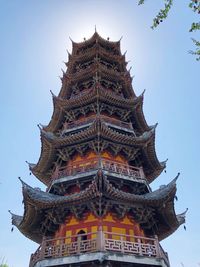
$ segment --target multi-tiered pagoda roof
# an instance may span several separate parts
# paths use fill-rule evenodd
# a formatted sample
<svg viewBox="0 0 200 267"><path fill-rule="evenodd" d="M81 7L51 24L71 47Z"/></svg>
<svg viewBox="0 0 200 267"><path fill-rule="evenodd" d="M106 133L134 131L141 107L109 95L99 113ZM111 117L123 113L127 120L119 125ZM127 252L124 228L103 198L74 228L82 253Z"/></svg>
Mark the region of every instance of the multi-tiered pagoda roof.
<svg viewBox="0 0 200 267"><path fill-rule="evenodd" d="M61 228L65 226L68 232L75 226L71 227L71 219L86 223L86 216L93 216L100 225L106 217L112 216L112 224L116 219L115 229L120 229L122 221L128 218L131 227L137 227L146 238L157 236L160 241L173 233L185 220L185 214L176 215L174 208L174 200L176 192L176 181L178 176L170 183L152 192L149 185L166 168L166 161L160 162L157 157L155 149L155 137L156 125L148 126L143 113L143 106L144 92L140 96L136 96L132 87L132 78L126 68L127 63L120 49L120 42L113 42L104 39L96 32L91 38L81 43L72 42L73 49L66 64L67 70L63 73L61 90L58 96L52 94L54 108L52 118L47 126L41 126L41 154L37 164L29 164L29 168L36 177L48 187L45 193L37 188L33 188L22 181L24 209L24 216L19 216L12 214L12 223L26 236L32 240L41 244L45 238L54 238L58 235ZM103 227L108 227L106 223Z"/></svg>

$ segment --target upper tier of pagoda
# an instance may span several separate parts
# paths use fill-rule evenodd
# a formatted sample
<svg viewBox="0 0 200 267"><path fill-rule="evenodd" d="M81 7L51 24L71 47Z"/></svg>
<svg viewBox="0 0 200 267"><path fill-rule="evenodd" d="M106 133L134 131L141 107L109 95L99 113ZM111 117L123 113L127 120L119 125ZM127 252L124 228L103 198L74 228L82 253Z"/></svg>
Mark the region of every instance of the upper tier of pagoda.
<svg viewBox="0 0 200 267"><path fill-rule="evenodd" d="M110 153L116 154L116 151L123 154L129 163L137 167L143 167L148 182L152 182L162 171L165 167L165 162L159 162L156 155L155 148L155 127L149 126L146 121L143 112L143 103L144 93L137 97L132 87L132 79L129 72L126 67L125 55L122 55L120 48L120 41L116 42L112 42L101 37L96 31L91 38L81 43L72 42L72 54L69 54L69 59L66 72L63 72L62 85L60 92L58 96L53 95L53 100L54 108L52 117L48 125L42 128L41 133L41 138L42 146L40 158L37 164L30 164L30 169L38 179L47 185L50 185L52 176L59 162L65 158L66 165L68 161L67 154L71 157L76 153L94 147L97 154L102 152L103 148L97 148L95 144L97 136L103 142L109 144Z"/></svg>
<svg viewBox="0 0 200 267"><path fill-rule="evenodd" d="M69 54L69 60L66 66L68 67L66 72L63 72L62 83L62 87L58 97L65 98L69 98L72 92L74 92L75 86L78 91L77 84L80 80L92 77L94 82L99 81L103 83L103 78L107 78L111 83L112 87L114 87L115 91L128 98L131 97L135 97L135 94L132 88L131 82L132 80L130 73L126 68L127 63L125 60L125 55L121 55L120 45L120 41L116 42L112 42L108 40L102 39L96 31L93 36L89 39L81 43L76 43L72 41L72 55ZM117 83L112 85L112 77Z"/></svg>

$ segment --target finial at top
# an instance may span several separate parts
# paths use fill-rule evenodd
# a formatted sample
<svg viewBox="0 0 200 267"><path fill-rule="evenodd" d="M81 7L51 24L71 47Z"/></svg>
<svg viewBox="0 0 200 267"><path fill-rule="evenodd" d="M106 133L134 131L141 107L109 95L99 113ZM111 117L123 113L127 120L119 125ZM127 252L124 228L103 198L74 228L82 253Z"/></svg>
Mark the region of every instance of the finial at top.
<svg viewBox="0 0 200 267"><path fill-rule="evenodd" d="M97 32L96 23L95 25L95 34Z"/></svg>

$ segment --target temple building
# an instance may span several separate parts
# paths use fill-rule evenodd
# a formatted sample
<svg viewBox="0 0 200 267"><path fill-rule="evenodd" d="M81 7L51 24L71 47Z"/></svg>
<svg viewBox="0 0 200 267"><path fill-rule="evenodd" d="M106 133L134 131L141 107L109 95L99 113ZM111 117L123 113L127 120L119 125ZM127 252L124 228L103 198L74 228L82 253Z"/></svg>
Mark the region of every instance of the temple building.
<svg viewBox="0 0 200 267"><path fill-rule="evenodd" d="M72 42L72 51L66 64L67 70L63 73L61 90L57 97L52 93L54 108L52 118L47 126L40 126L41 136L41 154L37 164L29 164L29 168L36 178L46 185L46 192L22 182L24 209L24 216L19 216L12 213L12 223L18 228L21 233L39 245L38 249L31 256L29 267L62 267L83 266L152 267L156 266L169 267L170 265L167 254L162 248L159 242L173 233L179 226L185 222L185 213L176 215L174 208L174 202L176 191L176 181L179 174L167 185L161 186L158 190L152 191L150 185L161 173L166 168L166 162L160 162L156 156L155 147L155 135L156 125L148 126L143 113L143 103L144 93L137 97L132 87L132 79L128 70L126 60L120 49L120 41L114 42L102 38L96 31L91 38L80 43Z"/></svg>

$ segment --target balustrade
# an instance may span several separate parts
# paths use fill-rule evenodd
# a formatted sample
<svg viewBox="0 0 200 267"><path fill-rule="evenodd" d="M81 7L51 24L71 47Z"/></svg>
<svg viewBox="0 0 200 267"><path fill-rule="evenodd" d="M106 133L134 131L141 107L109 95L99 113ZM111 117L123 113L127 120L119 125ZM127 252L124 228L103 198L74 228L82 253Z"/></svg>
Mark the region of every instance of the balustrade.
<svg viewBox="0 0 200 267"><path fill-rule="evenodd" d="M110 251L119 253L123 253L141 256L146 257L163 258L165 261L167 266L169 266L169 262L167 257L164 251L160 254L160 249L162 249L159 244L157 238L149 238L138 236L125 235L111 232L98 231L85 234L76 235L72 236L67 236L63 238L44 240L41 245L34 254L32 254L29 267L33 267L36 263L38 261L45 259L63 257L77 255L85 253L97 252L102 251Z"/></svg>
<svg viewBox="0 0 200 267"><path fill-rule="evenodd" d="M80 120L74 121L69 123L65 123L64 127L64 131L63 129L62 134L64 134L66 130L72 129L76 127L83 126L84 124L88 124L93 122L96 120L94 119L101 118L105 123L109 123L120 127L121 128L130 129L128 130L133 130L132 124L130 123L124 122L117 119L113 118L103 115L96 116L98 115L94 115L92 116L86 117Z"/></svg>
<svg viewBox="0 0 200 267"><path fill-rule="evenodd" d="M57 168L54 173L51 180L55 180L63 177L68 176L76 175L80 173L85 173L91 171L96 170L100 168L111 173L115 173L121 175L127 176L135 180L137 180L142 181L142 180L146 181L142 168L130 166L128 164L124 164L116 161L109 160L104 158L100 158L96 157L88 160L85 160L76 162L75 161L73 165L66 166L68 167Z"/></svg>

